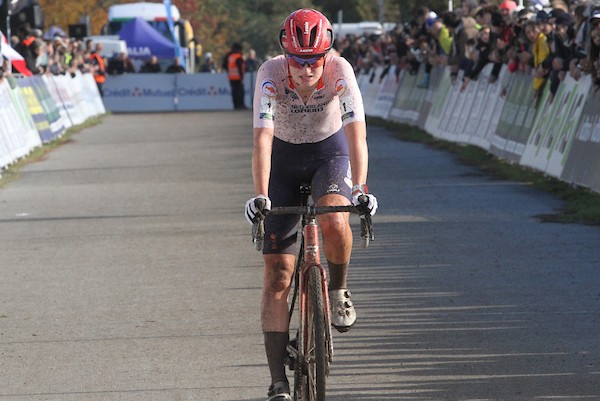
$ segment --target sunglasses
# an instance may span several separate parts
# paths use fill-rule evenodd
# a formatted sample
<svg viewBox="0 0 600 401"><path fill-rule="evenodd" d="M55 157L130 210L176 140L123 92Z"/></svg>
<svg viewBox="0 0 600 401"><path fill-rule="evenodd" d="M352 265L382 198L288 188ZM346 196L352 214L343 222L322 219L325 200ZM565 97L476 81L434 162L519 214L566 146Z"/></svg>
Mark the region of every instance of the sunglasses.
<svg viewBox="0 0 600 401"><path fill-rule="evenodd" d="M324 55L320 55L312 57L304 57L293 55L287 55L287 58L289 65L295 68L302 68L306 65L313 69L323 66L325 59Z"/></svg>

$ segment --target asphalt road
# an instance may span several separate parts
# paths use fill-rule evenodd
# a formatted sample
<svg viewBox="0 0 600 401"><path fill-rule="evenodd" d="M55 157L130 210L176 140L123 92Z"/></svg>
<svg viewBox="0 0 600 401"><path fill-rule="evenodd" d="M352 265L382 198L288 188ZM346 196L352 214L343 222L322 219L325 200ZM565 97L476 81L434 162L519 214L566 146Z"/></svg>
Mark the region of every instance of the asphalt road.
<svg viewBox="0 0 600 401"><path fill-rule="evenodd" d="M251 145L251 116L249 112L108 115L102 124L85 130L41 161L26 166L19 179L0 189L0 400L93 401L105 400L264 401L268 382L259 318L261 257L250 245L249 227L243 217L243 204L252 193L250 169ZM349 281L359 319L352 332L334 335L335 356L329 383L330 401L431 400L600 400L600 227L540 223L534 216L556 211L562 203L524 184L495 180L456 162L451 155L397 140L382 128L370 127L369 136L371 159L369 186L381 204L375 220L376 240L369 249L355 251Z"/></svg>

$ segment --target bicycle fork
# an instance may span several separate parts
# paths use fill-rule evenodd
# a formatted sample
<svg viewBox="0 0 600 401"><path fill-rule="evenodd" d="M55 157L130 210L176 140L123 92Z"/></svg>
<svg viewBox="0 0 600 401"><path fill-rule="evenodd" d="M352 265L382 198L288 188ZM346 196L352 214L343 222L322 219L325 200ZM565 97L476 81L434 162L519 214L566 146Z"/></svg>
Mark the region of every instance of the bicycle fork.
<svg viewBox="0 0 600 401"><path fill-rule="evenodd" d="M328 360L331 364L333 356L333 346L331 326L330 303L328 292L327 273L320 260L319 234L315 216L311 217L304 228L304 262L301 277L303 278L300 284L300 318L303 326L302 341L299 342L299 347L304 347L305 341L307 335L308 317L306 313L308 300L307 300L309 277L309 270L311 266L317 266L321 274L322 289L325 312L325 320L326 335L328 350Z"/></svg>

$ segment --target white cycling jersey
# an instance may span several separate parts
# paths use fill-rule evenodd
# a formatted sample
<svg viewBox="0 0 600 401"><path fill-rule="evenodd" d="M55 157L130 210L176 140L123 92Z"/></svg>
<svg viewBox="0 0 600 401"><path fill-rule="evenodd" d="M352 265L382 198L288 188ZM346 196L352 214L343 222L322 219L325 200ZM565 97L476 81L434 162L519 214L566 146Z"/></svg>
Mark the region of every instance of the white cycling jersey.
<svg viewBox="0 0 600 401"><path fill-rule="evenodd" d="M305 104L291 80L285 55L280 55L263 63L257 74L253 108L253 123L255 128L274 128L274 136L286 142L297 144L319 142L339 131L343 125L357 121L365 121L365 116L362 98L353 69L349 62L343 58L331 55L326 56L323 74L315 90Z"/></svg>

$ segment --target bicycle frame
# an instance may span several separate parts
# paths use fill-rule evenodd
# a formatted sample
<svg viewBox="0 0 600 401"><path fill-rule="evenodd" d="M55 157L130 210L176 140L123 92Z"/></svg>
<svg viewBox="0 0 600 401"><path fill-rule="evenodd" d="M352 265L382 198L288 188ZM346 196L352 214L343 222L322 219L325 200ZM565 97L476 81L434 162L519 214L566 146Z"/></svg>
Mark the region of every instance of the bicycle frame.
<svg viewBox="0 0 600 401"><path fill-rule="evenodd" d="M329 296L328 292L327 273L320 260L320 250L319 231L316 215L339 212L361 213L361 246L366 247L373 238L373 233L370 216L365 211L366 199L361 200L362 207L349 206L316 206L307 204L311 186L304 185L300 187L302 198L302 206L276 207L264 214L253 226L253 240L257 250L262 250L264 235L264 215L269 214L294 214L302 216L298 235L299 251L294 274L294 290L290 303L289 317L290 323L293 315L296 299L299 298L298 310L299 314L296 346L289 344L287 348L294 361L295 377L294 400L310 401L325 400L325 378L329 373L329 366L333 358L333 347ZM310 280L317 271L319 280ZM314 306L315 296L319 299Z"/></svg>
<svg viewBox="0 0 600 401"><path fill-rule="evenodd" d="M324 304L324 313L326 320L326 341L328 345L328 352L327 359L331 364L333 356L333 346L331 326L330 305L328 293L327 274L325 269L320 261L320 256L319 233L315 215L306 215L306 224L302 227L303 237L303 259L300 264L297 285L299 285L300 304L299 305L299 333L302 337L298 339L298 351L299 355L304 355L309 317L307 313L309 269L313 266L317 266L321 274L322 289ZM292 315L292 311L290 311L290 319Z"/></svg>

